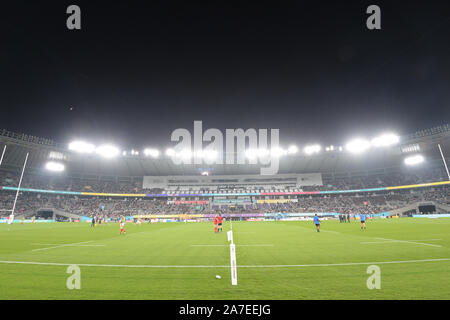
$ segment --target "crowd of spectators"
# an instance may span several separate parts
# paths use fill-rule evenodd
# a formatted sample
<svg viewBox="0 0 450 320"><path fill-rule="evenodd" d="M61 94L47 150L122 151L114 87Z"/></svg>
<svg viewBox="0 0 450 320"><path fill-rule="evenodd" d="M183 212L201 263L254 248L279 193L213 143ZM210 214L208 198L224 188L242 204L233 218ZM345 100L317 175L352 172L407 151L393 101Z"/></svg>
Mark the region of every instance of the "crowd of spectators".
<svg viewBox="0 0 450 320"><path fill-rule="evenodd" d="M420 201L431 201L450 206L450 187L443 187L425 188L409 190L387 191L375 193L360 193L354 194L301 196L295 197L295 202L291 201L280 203L256 203L254 202L229 204L216 203L212 198L208 204L177 204L167 198L101 197L61 195L21 192L16 205L16 213L23 213L30 216L34 215L38 210L47 209L55 209L83 216L89 216L106 215L110 217L115 217L142 214L190 214L213 213L270 213L335 212L346 214L375 213L393 210ZM11 209L15 198L15 192L0 192L0 207L3 211L0 215L5 216L9 214L6 210Z"/></svg>
<svg viewBox="0 0 450 320"><path fill-rule="evenodd" d="M442 186L390 191L350 193L342 194L288 196L298 200L281 203L257 203L257 200L268 199L264 196L247 196L246 203L225 204L218 201L213 197L203 198L188 197L180 198L108 197L63 195L47 193L21 192L15 208L17 213L34 213L39 209L52 208L84 216L106 215L111 216L143 214L184 214L207 213L265 213L288 212L338 212L346 214L383 212L399 208L418 201L431 201L449 205L449 187ZM105 193L164 193L164 190L142 190L142 180L130 183L95 181L89 181L65 177L43 176L29 174L24 177L22 188L68 191L85 191ZM350 190L422 183L445 180L445 170L428 170L423 172L390 174L373 176L333 179L325 180L323 186L317 187L302 187L302 191L333 190ZM6 216L13 206L15 193L10 191L0 191L0 216ZM2 186L18 186L17 175L12 174L4 171L0 171L0 182ZM176 204L169 200L209 200L209 204ZM234 192L243 190L242 186L224 186L215 190ZM279 185L274 187L274 191L290 191L299 190ZM252 186L253 189L268 192L272 191L260 186ZM172 188L169 193L178 193ZM272 200L277 196L270 196Z"/></svg>
<svg viewBox="0 0 450 320"><path fill-rule="evenodd" d="M223 192L227 193L244 192L250 192L293 191L313 191L336 190L349 190L390 186L405 185L439 181L448 179L445 170L441 169L417 171L413 173L404 172L365 176L337 178L324 178L322 186L304 186L300 187L296 186L281 185L259 186L236 186L232 185L216 187L212 193ZM39 175L35 175L30 174L24 176L21 187L25 188L82 192L119 193L189 193L189 187L170 188L170 190L158 189L143 189L142 180L137 180L133 182L124 182L92 180L85 180L63 176ZM4 171L0 171L0 185L17 187L18 183L18 179L19 175ZM191 187L191 194L208 192L208 188L204 188L200 191L198 187Z"/></svg>

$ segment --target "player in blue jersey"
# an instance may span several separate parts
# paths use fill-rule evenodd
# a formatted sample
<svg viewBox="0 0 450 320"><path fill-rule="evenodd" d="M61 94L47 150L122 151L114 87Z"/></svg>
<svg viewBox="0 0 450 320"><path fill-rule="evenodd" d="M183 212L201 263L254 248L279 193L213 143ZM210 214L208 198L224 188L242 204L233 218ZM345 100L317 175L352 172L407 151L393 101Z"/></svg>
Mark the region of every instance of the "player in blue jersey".
<svg viewBox="0 0 450 320"><path fill-rule="evenodd" d="M320 222L318 217L317 214L315 214L314 219L314 223L316 227L318 233L319 231L320 233Z"/></svg>
<svg viewBox="0 0 450 320"><path fill-rule="evenodd" d="M360 217L361 226L361 230L366 229L365 219L365 215L363 214L361 214Z"/></svg>

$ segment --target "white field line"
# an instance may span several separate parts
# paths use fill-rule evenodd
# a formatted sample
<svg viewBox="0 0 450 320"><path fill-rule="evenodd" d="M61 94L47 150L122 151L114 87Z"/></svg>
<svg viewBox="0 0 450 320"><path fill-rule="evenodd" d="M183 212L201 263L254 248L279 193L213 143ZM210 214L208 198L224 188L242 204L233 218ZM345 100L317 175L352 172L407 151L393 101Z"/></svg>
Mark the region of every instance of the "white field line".
<svg viewBox="0 0 450 320"><path fill-rule="evenodd" d="M224 244L225 245L219 244L215 245L215 244L195 244L190 246L195 247L227 247L230 245ZM273 244L242 244L240 245L236 245L234 246L249 247L270 247L275 245Z"/></svg>
<svg viewBox="0 0 450 320"><path fill-rule="evenodd" d="M62 247L71 246L82 244L93 242L93 240L89 241L83 242L81 242L69 244L65 244L49 247L42 248L30 250L33 251L39 251L53 249Z"/></svg>
<svg viewBox="0 0 450 320"><path fill-rule="evenodd" d="M320 232L328 232L337 234L341 234L343 233L335 231L329 230L320 230Z"/></svg>
<svg viewBox="0 0 450 320"><path fill-rule="evenodd" d="M72 244L71 246L88 247L103 247L106 245L97 244L99 245L92 244L94 245L84 244ZM58 244L40 243L32 243L29 245L40 245L49 246L47 245L54 246L58 246L63 245L65 244Z"/></svg>
<svg viewBox="0 0 450 320"><path fill-rule="evenodd" d="M376 238L376 239L388 241L394 242L407 243L411 244L422 245L436 247L443 247L440 245L430 244L416 241L400 240L394 239L380 238Z"/></svg>
<svg viewBox="0 0 450 320"><path fill-rule="evenodd" d="M387 243L407 241L411 242L424 241L438 241L443 239L420 239L418 240L389 240L381 241L363 242L359 242L362 244L380 244Z"/></svg>
<svg viewBox="0 0 450 320"><path fill-rule="evenodd" d="M0 260L0 263L7 264L43 265L56 266L65 266L74 265L86 267L105 267L128 268L230 268L230 265L126 265L104 264L91 264L63 263L41 262L13 261L8 261ZM238 268L290 268L313 267L324 267L347 266L363 265L394 264L416 263L435 262L445 262L450 261L450 258L439 258L435 259L408 260L398 261L384 261L362 262L336 263L330 264L308 264L286 265L239 265Z"/></svg>

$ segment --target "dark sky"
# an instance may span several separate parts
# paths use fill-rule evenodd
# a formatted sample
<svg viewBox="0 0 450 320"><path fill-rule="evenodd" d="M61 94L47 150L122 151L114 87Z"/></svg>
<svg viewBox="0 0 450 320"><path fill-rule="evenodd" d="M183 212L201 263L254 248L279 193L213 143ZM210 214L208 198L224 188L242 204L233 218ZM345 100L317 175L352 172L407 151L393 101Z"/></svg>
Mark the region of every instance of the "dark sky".
<svg viewBox="0 0 450 320"><path fill-rule="evenodd" d="M263 1L90 1L15 1L1 6L0 89L0 128L51 138L59 142L67 142L77 137L100 143L112 141L125 148L170 145L170 132L179 127L191 129L194 120L203 120L204 128L279 128L281 144L317 142L324 144L341 143L356 135L371 137L385 130L392 130L401 134L450 122L450 6L449 1ZM66 28L66 7L71 4L80 5L82 13L82 31L71 31ZM382 30L371 31L366 28L366 7L371 4L380 5L382 13Z"/></svg>

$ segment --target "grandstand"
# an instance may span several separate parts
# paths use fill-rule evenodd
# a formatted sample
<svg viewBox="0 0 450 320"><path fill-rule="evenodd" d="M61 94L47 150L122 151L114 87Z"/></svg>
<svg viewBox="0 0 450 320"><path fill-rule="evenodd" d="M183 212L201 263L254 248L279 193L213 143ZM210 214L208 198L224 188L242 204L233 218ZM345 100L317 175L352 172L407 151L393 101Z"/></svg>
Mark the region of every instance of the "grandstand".
<svg viewBox="0 0 450 320"><path fill-rule="evenodd" d="M263 217L267 219L293 217L302 218L316 213L327 216L342 214L356 215L360 213L388 215L408 215L423 213L450 213L449 184L448 178L437 144L444 150L450 150L450 131L449 124L400 137L398 144L384 148L374 148L361 155L354 155L337 147L312 155L301 153L281 158L279 174L271 176L255 175L258 169L253 165L210 165L208 169L211 175L200 175L202 169L195 165L176 165L167 157L149 157L142 153L134 152L106 160L96 155L79 154L71 150L65 145L56 143L51 140L1 131L0 142L2 147L7 146L0 172L1 189L0 198L3 217L8 215L8 209L12 208L25 153L30 155L16 207L16 216L27 218L33 216L51 217L58 220L71 219L87 219L92 216L103 215L113 219L123 215L130 217L147 219L166 215L175 219L181 215L195 215L196 219L207 219L217 213L236 219ZM427 160L419 166L406 166L403 161L406 156L419 153ZM57 173L45 170L45 165L50 159L64 163L66 170Z"/></svg>

